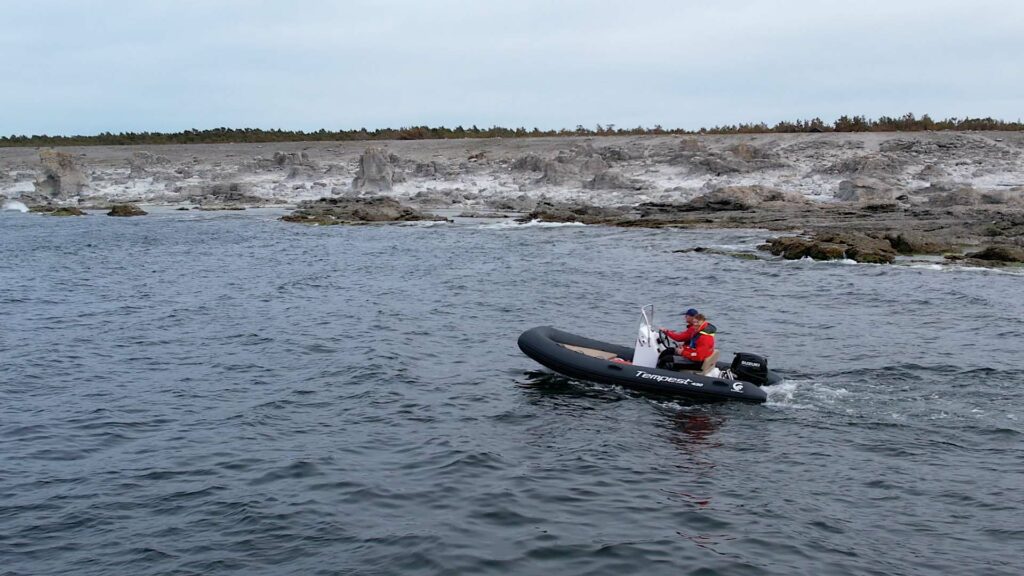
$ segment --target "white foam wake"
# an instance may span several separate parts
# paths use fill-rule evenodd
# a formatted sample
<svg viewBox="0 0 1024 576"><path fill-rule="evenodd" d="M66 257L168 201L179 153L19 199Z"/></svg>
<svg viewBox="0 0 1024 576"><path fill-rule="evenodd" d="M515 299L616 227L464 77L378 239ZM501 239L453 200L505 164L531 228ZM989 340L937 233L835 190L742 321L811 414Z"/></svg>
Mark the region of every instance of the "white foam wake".
<svg viewBox="0 0 1024 576"><path fill-rule="evenodd" d="M542 228L573 227L581 227L586 225L578 222L544 222L536 219L525 223L520 223L513 220L506 220L501 222L478 225L478 229L487 230L502 230L541 227Z"/></svg>
<svg viewBox="0 0 1024 576"><path fill-rule="evenodd" d="M26 213L29 211L28 207L23 203L19 201L11 200L7 200L3 202L2 209L5 210L20 211L18 212Z"/></svg>

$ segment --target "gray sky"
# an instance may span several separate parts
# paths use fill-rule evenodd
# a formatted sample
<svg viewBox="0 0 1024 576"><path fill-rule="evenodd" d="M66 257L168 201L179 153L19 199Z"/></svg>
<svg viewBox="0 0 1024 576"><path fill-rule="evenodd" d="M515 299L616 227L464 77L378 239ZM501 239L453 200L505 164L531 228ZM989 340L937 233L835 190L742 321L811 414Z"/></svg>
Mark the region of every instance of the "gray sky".
<svg viewBox="0 0 1024 576"><path fill-rule="evenodd" d="M507 1L413 0L271 2L255 0L236 1L0 0L0 134L90 134L105 131L172 131L223 126L314 130L436 125L492 125L554 128L613 124L696 128L718 124L818 117L830 121L842 114L884 115L987 116L1017 121L1024 113L1024 1L869 0L858 1L524 0Z"/></svg>

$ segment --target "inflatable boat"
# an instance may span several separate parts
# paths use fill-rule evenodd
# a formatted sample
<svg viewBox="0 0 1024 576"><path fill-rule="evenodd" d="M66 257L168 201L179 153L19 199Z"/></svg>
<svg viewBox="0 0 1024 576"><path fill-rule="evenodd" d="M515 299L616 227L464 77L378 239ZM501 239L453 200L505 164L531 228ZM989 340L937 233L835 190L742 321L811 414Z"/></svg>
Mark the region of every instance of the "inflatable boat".
<svg viewBox="0 0 1024 576"><path fill-rule="evenodd" d="M529 357L553 371L572 378L617 385L643 392L684 397L702 401L735 400L757 403L766 402L767 394L761 387L781 382L781 376L769 370L765 357L747 353L737 353L731 362L718 362L718 349L701 364L693 364L668 352L672 344L666 335L653 327L653 306L644 306L636 344L633 349L568 333L549 326L539 326L523 332L518 339L519 348Z"/></svg>

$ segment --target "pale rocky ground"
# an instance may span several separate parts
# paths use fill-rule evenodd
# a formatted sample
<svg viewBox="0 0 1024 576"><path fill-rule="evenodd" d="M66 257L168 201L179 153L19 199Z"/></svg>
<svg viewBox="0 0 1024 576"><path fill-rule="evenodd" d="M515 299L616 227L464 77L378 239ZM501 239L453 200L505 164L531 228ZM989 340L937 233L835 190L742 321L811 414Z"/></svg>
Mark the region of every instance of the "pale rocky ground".
<svg viewBox="0 0 1024 576"><path fill-rule="evenodd" d="M502 210L528 212L541 200L598 206L633 206L645 203L681 203L723 187L759 185L823 202L844 200L860 204L899 201L909 205L978 204L1016 206L1024 199L1024 132L917 132L913 133L849 133L545 138L468 140L73 147L51 150L31 148L0 148L0 196L33 204L100 206L112 203L231 205L290 204L321 197L390 196L421 209Z"/></svg>

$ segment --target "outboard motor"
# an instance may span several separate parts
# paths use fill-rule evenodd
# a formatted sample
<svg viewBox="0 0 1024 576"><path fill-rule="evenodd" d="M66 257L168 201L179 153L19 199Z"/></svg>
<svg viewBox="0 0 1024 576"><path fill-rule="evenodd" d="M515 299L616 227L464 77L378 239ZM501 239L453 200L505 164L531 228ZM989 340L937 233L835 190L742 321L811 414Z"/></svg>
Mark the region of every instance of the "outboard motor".
<svg viewBox="0 0 1024 576"><path fill-rule="evenodd" d="M736 353L730 368L730 370L736 379L752 383L758 385L765 385L768 381L768 366L766 358L754 354L753 353Z"/></svg>

